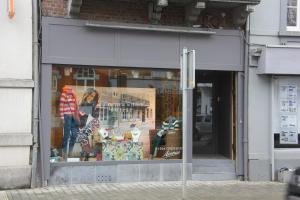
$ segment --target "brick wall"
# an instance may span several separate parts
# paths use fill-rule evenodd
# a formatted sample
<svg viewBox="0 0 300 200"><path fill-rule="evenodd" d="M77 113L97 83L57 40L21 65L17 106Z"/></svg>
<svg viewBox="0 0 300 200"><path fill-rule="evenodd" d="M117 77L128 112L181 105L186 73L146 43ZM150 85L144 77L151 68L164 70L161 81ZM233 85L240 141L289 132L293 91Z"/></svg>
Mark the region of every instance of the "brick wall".
<svg viewBox="0 0 300 200"><path fill-rule="evenodd" d="M62 17L66 16L67 0L42 0L41 5L42 9L42 15L45 16Z"/></svg>
<svg viewBox="0 0 300 200"><path fill-rule="evenodd" d="M160 23L163 25L184 25L185 23L185 10L183 6L181 6L171 5L167 7L163 9L163 10Z"/></svg>
<svg viewBox="0 0 300 200"><path fill-rule="evenodd" d="M127 22L136 23L149 23L148 16L148 4L145 2L127 2L105 1L85 0L81 8L80 18L85 19L89 19L109 21ZM168 7L164 8L161 20L161 24L176 25L182 25L184 22L184 8L179 6L169 5Z"/></svg>
<svg viewBox="0 0 300 200"><path fill-rule="evenodd" d="M110 1L84 0L81 7L80 18L85 19L89 19L105 21L116 21L123 22L144 23L148 23L148 10L146 2L135 2L137 3L124 2Z"/></svg>
<svg viewBox="0 0 300 200"><path fill-rule="evenodd" d="M149 24L148 15L148 6L147 2L143 1L130 2L107 0L83 0L80 13L78 17L80 19L107 21ZM205 27L215 28L222 27L230 27L231 20L230 11L212 10L206 9L201 15L197 24L201 24ZM180 26L185 26L184 16L185 18L185 11L184 7L179 5L170 3L167 7L163 9L162 15L160 23L163 25ZM45 16L61 17L65 17L67 13L67 8L68 0L42 0L42 15ZM227 12L226 19L220 19L220 13Z"/></svg>
<svg viewBox="0 0 300 200"><path fill-rule="evenodd" d="M81 11L79 17L80 19L84 19L106 21L128 22L133 23L149 23L148 16L148 6L146 2L122 2L107 0L101 0L103 1L95 0L83 0L83 3L81 7ZM62 17L66 16L67 12L67 0L42 0L42 15L45 16ZM161 24L176 25L180 25L184 24L184 8L180 6L173 6L171 5L164 9L161 20Z"/></svg>

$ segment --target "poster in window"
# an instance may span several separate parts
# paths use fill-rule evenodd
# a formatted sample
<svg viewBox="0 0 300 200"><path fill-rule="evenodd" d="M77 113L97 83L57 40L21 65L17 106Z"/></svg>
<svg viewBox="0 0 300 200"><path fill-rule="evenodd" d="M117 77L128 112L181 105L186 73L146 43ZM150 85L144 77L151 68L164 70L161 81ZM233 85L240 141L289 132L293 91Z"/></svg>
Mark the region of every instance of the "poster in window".
<svg viewBox="0 0 300 200"><path fill-rule="evenodd" d="M279 98L280 106L280 117L280 144L298 144L297 123L297 110L298 106L297 99L297 86L295 85L280 85L279 88L279 92L280 100Z"/></svg>
<svg viewBox="0 0 300 200"><path fill-rule="evenodd" d="M281 131L280 134L280 144L298 144L298 136L297 131Z"/></svg>
<svg viewBox="0 0 300 200"><path fill-rule="evenodd" d="M281 98L280 103L280 112L285 113L297 113L297 101L295 100L289 100L284 99L282 100Z"/></svg>
<svg viewBox="0 0 300 200"><path fill-rule="evenodd" d="M281 85L280 88L280 99L296 99L297 97L297 86L295 85Z"/></svg>
<svg viewBox="0 0 300 200"><path fill-rule="evenodd" d="M86 93L90 90L94 91L96 98L94 102L99 110L99 114L100 128L104 128L108 130L108 137L115 141L121 141L125 139L124 137L129 131L134 141L139 143L143 150L143 157L147 158L150 151L149 130L155 129L155 114L156 92L155 88L135 88L113 87L96 87L86 88L82 86L71 86L76 92L80 112L91 113L88 115L93 115L92 108L88 109L89 104L82 104L83 100L86 99ZM152 115L147 114L148 109L152 111Z"/></svg>
<svg viewBox="0 0 300 200"><path fill-rule="evenodd" d="M281 115L280 118L280 128L283 129L290 129L294 130L297 129L297 119L296 115Z"/></svg>

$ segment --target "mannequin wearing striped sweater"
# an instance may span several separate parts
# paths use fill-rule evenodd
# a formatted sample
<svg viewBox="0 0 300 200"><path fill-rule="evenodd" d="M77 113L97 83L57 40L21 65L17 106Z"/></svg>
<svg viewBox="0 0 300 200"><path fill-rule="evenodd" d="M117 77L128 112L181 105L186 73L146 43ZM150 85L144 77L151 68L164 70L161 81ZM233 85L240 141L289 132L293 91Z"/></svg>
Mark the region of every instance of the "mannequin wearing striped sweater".
<svg viewBox="0 0 300 200"><path fill-rule="evenodd" d="M61 96L60 95L59 108L60 116L62 120L64 125L63 146L63 156L64 158L67 153L68 146L68 141L70 137L69 146L69 151L68 153L71 154L73 150L74 145L76 141L78 130L78 123L74 117L75 114L77 110L77 105L76 96L74 92L71 87L65 86L64 87Z"/></svg>

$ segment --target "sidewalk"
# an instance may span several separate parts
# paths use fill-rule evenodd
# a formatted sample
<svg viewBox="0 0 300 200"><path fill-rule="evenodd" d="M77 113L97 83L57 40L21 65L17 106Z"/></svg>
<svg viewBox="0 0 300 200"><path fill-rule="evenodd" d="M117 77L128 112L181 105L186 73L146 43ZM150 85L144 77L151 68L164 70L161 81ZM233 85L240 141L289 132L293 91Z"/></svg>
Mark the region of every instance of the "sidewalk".
<svg viewBox="0 0 300 200"><path fill-rule="evenodd" d="M167 200L181 200L181 182L143 182L141 183L110 183L104 184L82 185L60 186L54 186L42 188L0 191L0 200L70 200L115 200L119 199L126 200L156 200L160 199ZM189 181L187 188L188 199L191 200L217 200L221 199L240 200L254 200L258 199L267 200L282 200L284 195L286 186L285 184L270 182L245 182L233 181L209 182Z"/></svg>

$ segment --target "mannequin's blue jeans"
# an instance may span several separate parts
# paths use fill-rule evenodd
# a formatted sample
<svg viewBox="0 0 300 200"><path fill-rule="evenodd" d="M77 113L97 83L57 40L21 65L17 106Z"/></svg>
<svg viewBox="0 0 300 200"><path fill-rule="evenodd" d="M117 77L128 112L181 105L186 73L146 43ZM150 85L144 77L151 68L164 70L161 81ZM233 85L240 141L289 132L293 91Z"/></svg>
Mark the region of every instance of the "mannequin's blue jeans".
<svg viewBox="0 0 300 200"><path fill-rule="evenodd" d="M67 153L68 140L70 137L69 148L69 153L72 153L74 145L76 141L78 130L78 126L73 116L71 115L66 115L65 113L64 118L64 127L63 144L63 149L64 153Z"/></svg>

